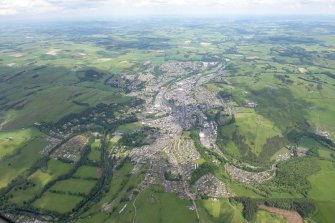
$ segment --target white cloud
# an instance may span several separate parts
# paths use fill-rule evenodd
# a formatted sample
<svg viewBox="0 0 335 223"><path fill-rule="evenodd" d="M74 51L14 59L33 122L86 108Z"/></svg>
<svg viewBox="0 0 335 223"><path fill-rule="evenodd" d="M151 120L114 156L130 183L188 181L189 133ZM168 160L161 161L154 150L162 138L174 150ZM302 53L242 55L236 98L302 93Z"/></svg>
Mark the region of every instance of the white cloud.
<svg viewBox="0 0 335 223"><path fill-rule="evenodd" d="M45 0L0 0L0 15L4 15L23 14L35 14L44 13L52 10L56 10L56 9L55 5Z"/></svg>
<svg viewBox="0 0 335 223"><path fill-rule="evenodd" d="M86 10L86 14L94 9L101 14L126 14L137 13L170 14L176 12L183 13L202 12L206 13L215 12L268 12L278 13L287 9L292 9L297 8L306 9L306 12L314 12L322 13L323 9L328 12L335 6L335 0L0 0L0 16L8 16L18 14L23 15L46 14L51 14L51 12L57 12L54 14L59 16L65 14L75 16L79 11L84 17Z"/></svg>

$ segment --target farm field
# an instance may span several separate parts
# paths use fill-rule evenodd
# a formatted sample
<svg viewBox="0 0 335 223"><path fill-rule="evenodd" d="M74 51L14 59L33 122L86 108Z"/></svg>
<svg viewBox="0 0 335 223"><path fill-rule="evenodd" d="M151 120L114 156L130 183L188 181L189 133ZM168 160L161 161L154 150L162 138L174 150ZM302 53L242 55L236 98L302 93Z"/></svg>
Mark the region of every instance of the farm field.
<svg viewBox="0 0 335 223"><path fill-rule="evenodd" d="M10 202L17 203L21 203L26 202L31 199L37 194L41 192L44 186L51 181L56 179L56 178L66 174L67 173L73 168L72 165L55 160L49 160L47 164L47 168L42 170L38 170L30 175L27 179L32 182L34 185L33 187L29 187L25 189L19 189L15 188L13 192L11 193L11 197Z"/></svg>
<svg viewBox="0 0 335 223"><path fill-rule="evenodd" d="M81 166L74 174L73 176L81 178L95 178L97 173L97 169L98 169L97 167L89 166Z"/></svg>
<svg viewBox="0 0 335 223"><path fill-rule="evenodd" d="M66 194L58 194L54 193L46 192L42 197L33 203L33 206L43 209L57 212L62 213L64 213L71 212L72 208L82 200L82 197L75 196Z"/></svg>
<svg viewBox="0 0 335 223"><path fill-rule="evenodd" d="M0 132L0 159L4 157L12 154L20 147L25 143L35 136L37 136L38 132L34 129L21 129L23 130L4 132Z"/></svg>
<svg viewBox="0 0 335 223"><path fill-rule="evenodd" d="M314 217L312 218L316 220L314 221L318 221L331 222L334 210L335 200L334 193L335 195L334 182L335 176L334 172L335 168L332 162L326 161L319 161L321 169L319 172L309 177L309 179L312 185L312 188L309 194L316 202L317 207L317 211Z"/></svg>
<svg viewBox="0 0 335 223"><path fill-rule="evenodd" d="M63 192L75 193L84 194L88 194L94 186L96 182L94 180L90 180L72 179L67 179L69 180L59 181L54 185L54 186L49 189L52 190Z"/></svg>
<svg viewBox="0 0 335 223"><path fill-rule="evenodd" d="M158 221L170 223L175 222L191 222L196 221L196 217L194 212L187 207L192 203L179 200L175 195L171 194L156 192L149 190L139 195L138 199L137 199L135 204L138 208L138 214L136 218L138 222L147 222L147 217L149 214L154 222L160 222Z"/></svg>
<svg viewBox="0 0 335 223"><path fill-rule="evenodd" d="M225 221L235 223L242 222L246 222L241 213L243 207L240 205L233 205L227 200L208 199L200 202L199 201L200 210L200 214L203 218L203 222L220 222Z"/></svg>
<svg viewBox="0 0 335 223"><path fill-rule="evenodd" d="M255 222L260 223L265 223L269 222L278 223L288 223L288 221L283 217L279 215L274 214L264 211L258 211Z"/></svg>
<svg viewBox="0 0 335 223"><path fill-rule="evenodd" d="M12 156L4 160L0 163L0 176L1 174L0 188L4 187L14 179L17 177L29 168L37 161L42 157L39 153L42 148L46 145L46 140L45 142L44 138L37 137L29 141L24 145L21 148L19 153ZM26 158L29 157L29 159Z"/></svg>

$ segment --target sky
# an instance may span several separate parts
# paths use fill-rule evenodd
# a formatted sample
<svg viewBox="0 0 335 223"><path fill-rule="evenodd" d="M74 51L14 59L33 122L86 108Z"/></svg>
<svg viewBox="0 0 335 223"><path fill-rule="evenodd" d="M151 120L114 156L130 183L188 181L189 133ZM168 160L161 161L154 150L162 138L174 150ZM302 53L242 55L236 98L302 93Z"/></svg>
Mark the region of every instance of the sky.
<svg viewBox="0 0 335 223"><path fill-rule="evenodd" d="M97 18L143 16L194 16L214 16L237 15L287 15L285 14L298 15L304 14L311 15L335 15L335 0L0 0L0 20L9 19L44 18L59 18L63 19L70 18Z"/></svg>

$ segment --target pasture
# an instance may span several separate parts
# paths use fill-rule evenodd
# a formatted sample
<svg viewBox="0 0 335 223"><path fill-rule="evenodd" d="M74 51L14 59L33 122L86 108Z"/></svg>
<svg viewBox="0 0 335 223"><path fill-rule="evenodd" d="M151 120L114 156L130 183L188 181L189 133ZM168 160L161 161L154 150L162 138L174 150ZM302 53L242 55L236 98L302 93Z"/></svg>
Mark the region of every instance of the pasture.
<svg viewBox="0 0 335 223"><path fill-rule="evenodd" d="M20 152L0 162L0 188L4 187L13 180L17 177L25 172L29 168L37 161L42 158L42 155L39 153L41 150L47 143L45 139L41 137L35 137L26 143L20 148Z"/></svg>
<svg viewBox="0 0 335 223"><path fill-rule="evenodd" d="M63 192L88 194L92 190L96 183L96 181L94 180L90 180L76 179L70 178L70 179L58 181L55 185L50 188L50 190L53 190Z"/></svg>
<svg viewBox="0 0 335 223"><path fill-rule="evenodd" d="M319 161L321 169L319 172L309 177L309 181L311 182L312 188L309 192L309 196L314 199L317 207L317 211L313 218L316 222L332 222L334 214L335 208L335 168L333 163L329 161Z"/></svg>
<svg viewBox="0 0 335 223"><path fill-rule="evenodd" d="M12 154L25 143L35 136L39 135L38 131L35 129L20 129L22 130L12 131L0 131L0 160L5 156L7 156Z"/></svg>
<svg viewBox="0 0 335 223"><path fill-rule="evenodd" d="M67 163L63 163L60 161L54 160L52 159L48 161L46 169L40 169L35 172L28 177L29 181L35 185L24 189L20 189L20 187L16 188L10 192L11 197L10 202L21 204L25 201L27 201L31 199L36 195L41 192L45 185L51 181L56 179L58 177L63 175L67 173L71 170L72 166L72 165Z"/></svg>
<svg viewBox="0 0 335 223"><path fill-rule="evenodd" d="M189 201L184 201L179 199L175 194L169 193L164 193L155 191L150 189L141 193L138 197L135 204L137 208L136 222L143 223L147 222L149 215L152 222L172 223L177 222L196 222L196 215L194 210L190 210L189 207L192 203Z"/></svg>
<svg viewBox="0 0 335 223"><path fill-rule="evenodd" d="M80 166L76 172L74 173L74 177L85 178L96 178L97 169L98 169L97 167L89 166Z"/></svg>
<svg viewBox="0 0 335 223"><path fill-rule="evenodd" d="M211 198L207 199L201 200L197 202L199 209L199 214L201 218L200 222L203 223L210 222L217 223L221 222L240 223L245 223L247 222L243 217L241 213L243 208L241 204L235 205L237 204L232 204L226 199L212 199Z"/></svg>
<svg viewBox="0 0 335 223"><path fill-rule="evenodd" d="M53 211L57 212L62 214L70 212L82 199L82 197L70 195L68 194L59 194L57 193L45 192L42 197L33 203L34 207L46 210Z"/></svg>

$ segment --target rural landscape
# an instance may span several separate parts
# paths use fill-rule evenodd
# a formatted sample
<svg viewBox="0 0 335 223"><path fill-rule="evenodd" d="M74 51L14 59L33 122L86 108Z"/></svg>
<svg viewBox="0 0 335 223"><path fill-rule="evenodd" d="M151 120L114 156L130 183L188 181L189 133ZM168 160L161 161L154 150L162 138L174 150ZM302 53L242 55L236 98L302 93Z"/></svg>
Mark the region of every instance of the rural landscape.
<svg viewBox="0 0 335 223"><path fill-rule="evenodd" d="M46 22L16 25L0 24L0 214L11 222L136 223L217 223L221 222L240 223L329 223L334 222L335 198L335 27L334 19L322 18L316 19L280 18L266 19L258 18L156 19L147 20Z"/></svg>

